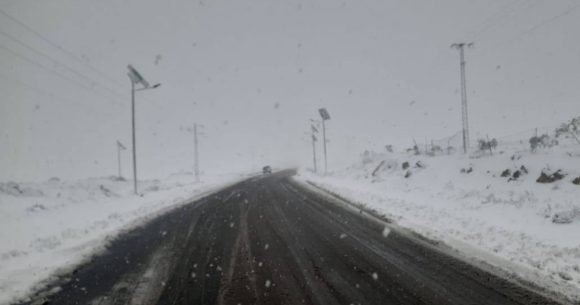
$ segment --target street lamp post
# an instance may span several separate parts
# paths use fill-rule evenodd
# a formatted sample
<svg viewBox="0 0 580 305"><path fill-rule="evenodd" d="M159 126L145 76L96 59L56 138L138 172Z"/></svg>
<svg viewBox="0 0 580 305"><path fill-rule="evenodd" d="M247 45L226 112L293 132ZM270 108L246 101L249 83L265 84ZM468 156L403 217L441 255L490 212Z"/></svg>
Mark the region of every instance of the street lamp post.
<svg viewBox="0 0 580 305"><path fill-rule="evenodd" d="M126 148L118 139L117 142L117 148L118 166L118 176L119 180L121 180L123 179L122 175L121 158L121 150L126 150Z"/></svg>
<svg viewBox="0 0 580 305"><path fill-rule="evenodd" d="M318 129L312 124L311 125L311 135L313 154L313 167L314 173L317 173L316 151L316 145L317 137L316 139L315 133L318 133Z"/></svg>
<svg viewBox="0 0 580 305"><path fill-rule="evenodd" d="M325 122L326 120L330 120L330 116L326 108L320 108L319 110L319 114L320 114L322 119L323 135L323 146L324 154L325 168L324 173L326 176L327 172L327 153L326 144L327 146L326 133Z"/></svg>
<svg viewBox="0 0 580 305"><path fill-rule="evenodd" d="M317 173L317 166L316 147L316 143L318 139L315 134L319 133L319 131L317 127L319 127L320 121L314 119L310 119L311 125L311 137L313 156L313 169L314 173Z"/></svg>
<svg viewBox="0 0 580 305"><path fill-rule="evenodd" d="M137 169L136 146L136 140L135 117L135 92L144 90L153 89L158 87L162 84L156 84L152 86L147 82L135 68L128 64L128 75L131 81L131 93L132 131L132 144L133 166L134 194L138 196L137 185ZM136 84L141 84L142 87L137 89L135 87Z"/></svg>

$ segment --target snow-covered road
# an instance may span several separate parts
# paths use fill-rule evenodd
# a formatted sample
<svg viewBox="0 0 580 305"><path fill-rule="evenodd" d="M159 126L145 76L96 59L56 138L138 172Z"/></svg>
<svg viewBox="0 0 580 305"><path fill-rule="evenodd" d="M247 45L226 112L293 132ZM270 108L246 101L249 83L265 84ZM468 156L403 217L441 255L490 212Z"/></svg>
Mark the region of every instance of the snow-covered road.
<svg viewBox="0 0 580 305"><path fill-rule="evenodd" d="M0 183L0 304L4 304L31 291L39 288L53 276L63 272L81 262L103 248L119 234L169 210L241 179L243 175L235 174L205 177L202 183L192 183L193 179L191 175L175 174L162 181L156 180L139 182L142 196L133 196L132 181L120 181L114 177L85 179L80 181L66 182L55 179L40 183Z"/></svg>
<svg viewBox="0 0 580 305"><path fill-rule="evenodd" d="M493 155L478 155L466 156L459 154L430 156L407 153L396 153L366 154L359 163L325 176L315 175L303 169L297 179L311 182L322 188L385 216L400 225L433 239L442 241L469 257L495 266L507 273L514 274L557 292L580 300L580 205L578 198L580 187L571 182L580 175L577 165L580 152L577 143L532 153L521 146L508 147ZM536 183L542 171L552 173L561 170L565 178L551 183ZM373 172L383 160L383 166L373 176ZM519 178L513 178L516 171L520 171ZM511 175L503 174L508 169Z"/></svg>
<svg viewBox="0 0 580 305"><path fill-rule="evenodd" d="M322 194L289 178L295 171L287 170L270 175L249 179L168 213L130 232L112 243L106 252L67 274L45 290L33 297L31 302L65 305L88 304L137 304L142 305L167 304L320 304L481 305L563 305L541 294L455 258L439 247L358 210L326 194ZM30 305L31 301L18 304Z"/></svg>

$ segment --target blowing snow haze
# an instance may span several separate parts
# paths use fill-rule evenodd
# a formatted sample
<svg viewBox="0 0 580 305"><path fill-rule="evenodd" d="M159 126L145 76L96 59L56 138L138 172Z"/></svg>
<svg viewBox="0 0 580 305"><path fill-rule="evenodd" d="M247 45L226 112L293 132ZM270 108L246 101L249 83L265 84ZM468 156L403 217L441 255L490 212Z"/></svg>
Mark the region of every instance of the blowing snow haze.
<svg viewBox="0 0 580 305"><path fill-rule="evenodd" d="M365 0L347 1L176 1L3 0L0 4L0 179L5 180L43 180L53 176L72 179L116 174L116 140L131 148L130 86L126 65L134 65L151 84L162 83L159 89L136 93L137 142L140 177L163 177L169 173L193 170L193 123L203 124L200 146L201 171L218 172L259 169L264 163L279 167L311 164L309 118L319 119L317 108L327 107L333 119L327 122L329 163L334 165L359 154L366 149L381 149L389 143L400 149L413 146L413 139L421 143L453 136L461 130L459 55L450 45L457 42L475 42L475 46L466 50L469 115L472 144L485 135L500 137L539 127L552 127L577 115L580 77L579 5L577 1L502 0L382 1ZM131 150L122 153L125 173L130 173Z"/></svg>

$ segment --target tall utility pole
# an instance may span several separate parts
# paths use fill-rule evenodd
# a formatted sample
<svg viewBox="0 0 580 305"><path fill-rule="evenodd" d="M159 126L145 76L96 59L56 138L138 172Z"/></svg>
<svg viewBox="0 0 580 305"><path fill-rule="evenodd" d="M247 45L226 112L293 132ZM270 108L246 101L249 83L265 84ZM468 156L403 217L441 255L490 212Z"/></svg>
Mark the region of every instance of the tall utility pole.
<svg viewBox="0 0 580 305"><path fill-rule="evenodd" d="M200 182L199 175L199 161L198 142L198 127L197 123L194 123L194 129L193 127L194 137L194 171L196 182Z"/></svg>
<svg viewBox="0 0 580 305"><path fill-rule="evenodd" d="M325 126L325 121L330 119L330 116L328 112L325 108L320 108L319 110L319 114L320 114L322 119L323 135L323 147L324 153L325 169L324 173L326 176L327 172L327 144Z"/></svg>
<svg viewBox="0 0 580 305"><path fill-rule="evenodd" d="M460 65L461 87L461 94L462 116L462 127L463 149L466 154L469 146L469 132L468 117L467 100L466 77L465 68L466 64L465 60L464 49L466 46L471 48L474 44L473 42L469 43L465 43L455 43L450 46L453 48L457 48L460 52Z"/></svg>
<svg viewBox="0 0 580 305"><path fill-rule="evenodd" d="M136 141L135 118L135 92L149 89L153 89L158 87L162 84L156 84L152 86L148 83L134 67L128 64L128 75L131 81L131 93L132 131L132 144L133 166L134 195L138 195L137 184L137 171L136 148ZM134 88L136 84L140 84L142 87L138 89Z"/></svg>
<svg viewBox="0 0 580 305"><path fill-rule="evenodd" d="M318 133L318 129L313 125L311 125L311 131L312 143L313 155L313 159L314 173L317 173L317 169L316 150L316 144L315 144L317 140L315 133Z"/></svg>
<svg viewBox="0 0 580 305"><path fill-rule="evenodd" d="M121 160L121 150L126 150L126 148L121 142L117 140L117 148L118 166L118 177L121 181L122 177L122 173Z"/></svg>
<svg viewBox="0 0 580 305"><path fill-rule="evenodd" d="M325 164L324 173L326 176L327 172L327 149L325 125L325 120L322 120L323 134L323 144L324 160Z"/></svg>
<svg viewBox="0 0 580 305"><path fill-rule="evenodd" d="M136 139L135 116L135 81L132 81L131 84L131 99L132 104L131 108L132 118L132 152L133 170L134 192L135 196L136 195L138 194L137 187L137 171L136 148Z"/></svg>

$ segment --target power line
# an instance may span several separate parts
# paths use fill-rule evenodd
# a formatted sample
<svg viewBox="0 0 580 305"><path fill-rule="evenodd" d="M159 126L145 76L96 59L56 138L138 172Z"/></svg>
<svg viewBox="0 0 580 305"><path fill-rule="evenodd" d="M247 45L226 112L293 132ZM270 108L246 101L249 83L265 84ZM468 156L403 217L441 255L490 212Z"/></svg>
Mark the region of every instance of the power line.
<svg viewBox="0 0 580 305"><path fill-rule="evenodd" d="M88 68L101 76L120 88L123 88L118 82L104 73L95 68L80 58L72 52L64 48L51 40L23 22L4 11L4 10L0 9L0 13L27 30L43 41L47 43L58 50L72 58L76 61L82 64Z"/></svg>
<svg viewBox="0 0 580 305"><path fill-rule="evenodd" d="M100 96L100 94L92 88L84 85L83 83L80 83L73 79L67 77L67 76L60 73L41 64L6 47L0 44L0 49L2 49L16 57L17 57L29 63L34 66L46 71L47 72L56 76L63 80L75 85L88 91L90 91ZM108 97L101 95L101 96L114 103L119 105L121 104L112 100Z"/></svg>
<svg viewBox="0 0 580 305"><path fill-rule="evenodd" d="M122 85L118 81L97 69L76 55L72 52L66 49L60 45L54 42L50 39L25 23L21 21L17 18L9 14L5 10L0 9L0 14L5 16L31 33L54 48L65 54L76 61L99 75L103 78L107 80L118 88L122 90L126 90L126 88ZM144 97L143 100L152 101L149 99ZM117 93L115 93L119 96L123 96Z"/></svg>
<svg viewBox="0 0 580 305"><path fill-rule="evenodd" d="M0 34L6 37L27 49L36 54L51 61L54 65L62 66L63 68L79 77L84 79L90 83L99 85L100 86L118 97L123 98L123 96L117 92L107 87L101 83L77 71L47 54L27 44L13 36L5 32L0 30Z"/></svg>
<svg viewBox="0 0 580 305"><path fill-rule="evenodd" d="M470 37L470 40L475 40L502 21L502 19L505 20L504 18L514 12L520 4L530 3L530 0L515 0L510 2L503 6L497 11L484 20L484 21L474 28L477 30L472 31L473 35L466 35Z"/></svg>
<svg viewBox="0 0 580 305"><path fill-rule="evenodd" d="M577 9L580 8L580 3L569 8L563 12L548 19L544 20L544 21L517 35L508 40L507 40L502 43L497 44L499 45L506 44L517 40L535 31L540 28L557 20L565 16L570 14Z"/></svg>
<svg viewBox="0 0 580 305"><path fill-rule="evenodd" d="M79 101L74 101L71 99L58 95L54 93L29 84L17 79L14 79L0 73L0 78L5 80L16 84L26 89L39 95L39 96L46 97L46 96L51 97L53 101L66 102L67 105L72 104L76 106L89 107L91 111L98 109L106 109L102 107L95 107L94 104L81 104L77 102Z"/></svg>

